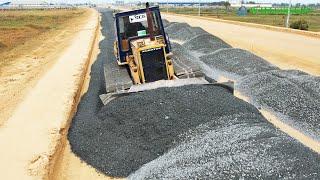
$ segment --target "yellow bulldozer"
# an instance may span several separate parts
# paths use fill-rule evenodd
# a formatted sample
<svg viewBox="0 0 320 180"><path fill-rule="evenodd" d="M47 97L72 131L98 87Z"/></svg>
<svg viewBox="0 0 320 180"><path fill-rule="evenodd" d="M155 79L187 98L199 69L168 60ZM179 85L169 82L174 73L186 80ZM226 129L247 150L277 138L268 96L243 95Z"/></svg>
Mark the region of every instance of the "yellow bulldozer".
<svg viewBox="0 0 320 180"><path fill-rule="evenodd" d="M158 6L149 7L149 3L146 3L146 8L114 13L114 32L115 30L114 51L115 59L106 63L104 70L106 93L101 95L100 98L105 105L115 98L129 93L164 87L180 86L190 84L208 84L209 82L204 78L204 74L199 66L188 59L186 53L176 52L179 54L173 54L171 48L169 38L166 33Z"/></svg>
<svg viewBox="0 0 320 180"><path fill-rule="evenodd" d="M134 84L140 84L164 79L167 80L171 80L175 78L173 64L171 59L172 55L170 48L169 41L165 33L159 9L159 7L149 7L147 2L146 9L142 9L117 13L115 15L116 39L114 45L114 52L119 66L128 66L131 77Z"/></svg>

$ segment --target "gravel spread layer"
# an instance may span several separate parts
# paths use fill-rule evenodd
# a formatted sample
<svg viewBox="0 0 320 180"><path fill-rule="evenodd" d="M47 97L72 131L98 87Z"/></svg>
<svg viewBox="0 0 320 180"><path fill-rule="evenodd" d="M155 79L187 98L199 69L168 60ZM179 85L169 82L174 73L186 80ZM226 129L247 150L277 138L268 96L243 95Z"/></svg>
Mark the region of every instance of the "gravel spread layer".
<svg viewBox="0 0 320 180"><path fill-rule="evenodd" d="M188 40L193 38L198 35L203 34L209 34L201 28L199 27L185 27L176 32L169 34L170 39L178 42L183 43Z"/></svg>
<svg viewBox="0 0 320 180"><path fill-rule="evenodd" d="M131 174L130 178L135 179L246 179L319 179L319 154L314 153L300 143L277 130L265 120L254 106L236 98L222 87L210 85L193 85L178 87L169 87L135 93L120 97L103 106L99 99L99 95L106 92L103 74L103 68L106 63L114 62L113 49L114 32L113 27L112 11L104 9L98 9L102 14L102 33L106 38L100 42L101 53L91 69L91 78L88 91L82 98L69 130L68 138L73 152L86 162L98 170L108 175L120 177L125 177ZM316 103L311 101L311 97L319 98L319 79L297 71L269 71L245 76L239 86L247 95L262 100L254 104L274 107L283 114L300 117L299 110L310 106L310 114L305 114L308 118L303 125L312 122L316 128L320 127L311 117L315 116L311 111L317 112ZM195 37L199 39L204 38L204 44L200 44L195 38L194 47L190 42L187 50L197 55L223 48L222 42L204 34ZM189 26L174 23L169 26L172 32L176 32L180 29ZM293 112L296 104L303 102L296 113ZM280 111L286 106L293 111ZM289 95L290 101L283 99ZM268 95L263 97L264 91Z"/></svg>
<svg viewBox="0 0 320 180"><path fill-rule="evenodd" d="M172 42L171 45L173 54L174 54L173 58L172 58L174 66L175 74L180 78L187 77L185 78L194 77L201 77L205 75L203 73L195 58L188 52L179 44L174 42Z"/></svg>
<svg viewBox="0 0 320 180"><path fill-rule="evenodd" d="M170 25L171 23L172 25L172 23L165 19L162 19L163 26L166 27Z"/></svg>
<svg viewBox="0 0 320 180"><path fill-rule="evenodd" d="M192 53L198 57L208 54L220 49L225 48L231 48L231 46L219 38L210 34L200 34L191 39L190 39L182 44L184 48L191 51Z"/></svg>
<svg viewBox="0 0 320 180"><path fill-rule="evenodd" d="M320 179L320 164L318 163L320 159L320 155L310 151L295 140L276 129L258 114L235 114L214 119L205 124L200 125L183 136L184 141L164 155L145 165L137 171L129 176L129 179Z"/></svg>
<svg viewBox="0 0 320 180"><path fill-rule="evenodd" d="M77 123L76 131L69 131L69 138L72 144L73 141L73 151L88 163L108 175L124 177L135 171L144 164L149 162L162 155L175 145L179 135L184 133L190 129L218 117L232 114L247 113L254 113L259 114L255 108L247 103L236 98L225 89L221 87L210 85L192 85L188 86L169 88L162 88L131 94L128 96L120 97L112 101L101 109L97 114L98 118L84 119Z"/></svg>
<svg viewBox="0 0 320 180"><path fill-rule="evenodd" d="M265 60L259 57L248 51L236 48L224 48L226 49L221 49L209 54L200 57L200 61L201 61L211 68L213 72L220 73L216 76L222 75L230 79L237 80L242 77L247 75L264 72L272 70L279 70L279 68L271 64Z"/></svg>
<svg viewBox="0 0 320 180"><path fill-rule="evenodd" d="M178 23L174 22L174 23L165 24L167 25L165 28L165 32L168 34L172 34L177 32L185 28L190 27L192 27L189 24L185 23Z"/></svg>
<svg viewBox="0 0 320 180"><path fill-rule="evenodd" d="M318 140L320 140L320 88L320 77L312 76L300 71L294 70L276 70L247 76L237 83L236 89L246 96L249 97L253 104L260 108L264 108L273 112L281 119L303 132L313 137Z"/></svg>

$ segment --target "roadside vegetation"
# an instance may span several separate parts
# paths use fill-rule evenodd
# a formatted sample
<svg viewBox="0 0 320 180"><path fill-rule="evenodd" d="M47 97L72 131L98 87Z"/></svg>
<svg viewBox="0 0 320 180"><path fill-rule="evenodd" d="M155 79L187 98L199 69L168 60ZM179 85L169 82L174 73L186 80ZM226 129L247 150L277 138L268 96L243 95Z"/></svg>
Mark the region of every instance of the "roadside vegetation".
<svg viewBox="0 0 320 180"><path fill-rule="evenodd" d="M256 15L249 13L245 16L237 16L237 8L232 8L226 4L226 5L221 7L203 8L201 10L201 16L217 18L221 19L237 21L253 23L268 25L281 27L285 27L286 15ZM302 29L311 31L320 32L320 9L314 9L311 13L307 14L299 15L291 15L290 20L290 24L294 24L290 27L297 27L296 29L303 27ZM181 7L177 8L169 8L168 11L171 13L191 15L198 15L198 8L194 7ZM161 10L166 13L167 9L165 7ZM301 27L299 22L303 22ZM309 27L305 29L306 25Z"/></svg>
<svg viewBox="0 0 320 180"><path fill-rule="evenodd" d="M9 62L13 59L21 55L21 53L11 52L19 49L20 50L22 46L26 46L25 44L29 41L44 41L43 37L39 37L42 35L54 31L63 29L70 22L75 18L80 16L84 14L86 10L80 9L71 9L69 10L46 10L48 11L40 10L17 10L1 11L0 14L0 68ZM36 47L28 46L30 47L23 47L24 50L31 50Z"/></svg>

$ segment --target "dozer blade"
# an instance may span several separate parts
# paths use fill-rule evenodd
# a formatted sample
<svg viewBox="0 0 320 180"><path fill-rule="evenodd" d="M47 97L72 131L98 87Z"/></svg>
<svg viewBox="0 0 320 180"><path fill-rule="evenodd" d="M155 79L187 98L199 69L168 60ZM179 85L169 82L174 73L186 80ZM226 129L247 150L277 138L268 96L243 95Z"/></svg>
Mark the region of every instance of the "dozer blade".
<svg viewBox="0 0 320 180"><path fill-rule="evenodd" d="M128 90L124 90L111 93L103 94L99 96L103 104L105 105L112 101L114 99L120 97L129 95L131 93L141 92L143 91L155 89L165 87L175 87L187 85L196 84L210 84L203 78L191 78L187 79L183 79L167 80L161 80L153 82L137 85L132 85Z"/></svg>
<svg viewBox="0 0 320 180"><path fill-rule="evenodd" d="M233 94L233 82L217 83L210 83L204 78L187 78L189 79L184 79L166 80L162 80L154 82L142 84L140 85L135 85L131 86L129 90L121 91L120 91L113 93L104 94L100 95L100 98L104 105L108 104L110 102L114 99L125 96L127 96L132 93L135 93L159 88L168 87L176 87L195 84L202 85L208 85L219 86L224 88Z"/></svg>
<svg viewBox="0 0 320 180"><path fill-rule="evenodd" d="M186 85L197 84L210 84L203 78L191 78L187 79L183 79L167 80L161 80L149 83L147 83L139 85L134 85L130 88L128 92L132 93L133 92L138 92L155 89L165 87L177 87Z"/></svg>
<svg viewBox="0 0 320 180"><path fill-rule="evenodd" d="M231 81L219 83L214 82L214 83L209 82L204 78L190 78L189 79L185 79L165 80L160 80L155 82L147 83L139 85L134 85L125 93L121 93L123 94L127 94L132 93L139 92L156 89L164 87L178 87L188 85L210 85L223 87L225 89L229 92L233 94L234 92L234 82Z"/></svg>

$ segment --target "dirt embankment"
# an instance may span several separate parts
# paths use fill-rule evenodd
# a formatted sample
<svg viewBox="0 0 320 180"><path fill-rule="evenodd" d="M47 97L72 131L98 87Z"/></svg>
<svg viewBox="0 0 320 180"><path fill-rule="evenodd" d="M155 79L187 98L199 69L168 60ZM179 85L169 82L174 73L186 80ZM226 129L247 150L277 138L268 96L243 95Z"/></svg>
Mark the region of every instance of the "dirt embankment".
<svg viewBox="0 0 320 180"><path fill-rule="evenodd" d="M47 72L43 74L35 84L12 114L10 118L0 130L0 159L1 179L46 179L50 178L57 160L63 147L63 140L66 135L67 129L71 115L79 98L84 77L92 52L92 45L95 38L98 21L98 13L91 9L87 18L83 20L83 24L79 25L77 31L72 33L61 35L70 38L70 42L66 44L56 51L61 52L59 56L52 56L56 61L51 68L46 68ZM53 40L52 45L57 44Z"/></svg>
<svg viewBox="0 0 320 180"><path fill-rule="evenodd" d="M66 136L62 138L62 147L57 155L58 158L54 167L53 168L53 172L50 177L51 179L58 180L82 180L93 179L97 180L101 179L114 179L105 176L89 165L83 161L72 152L69 142ZM100 54L99 44L104 38L101 32L101 26L97 31L96 39L92 49L92 54L88 65L88 69L84 78L82 87L81 92L82 97L88 90L91 77L90 75L91 71L91 66L97 59L98 54ZM77 105L77 103L74 104ZM70 115L73 116L73 114ZM101 17L100 20L101 22Z"/></svg>
<svg viewBox="0 0 320 180"><path fill-rule="evenodd" d="M3 45L0 49L0 109L0 127L5 124L7 120L12 114L14 110L23 99L28 92L34 87L36 83L52 66L70 44L75 34L81 31L81 27L86 23L91 12L85 9L77 9L75 10L69 10L37 11L33 10L23 11L9 11L1 14L2 20L0 24L1 31L0 41Z"/></svg>

